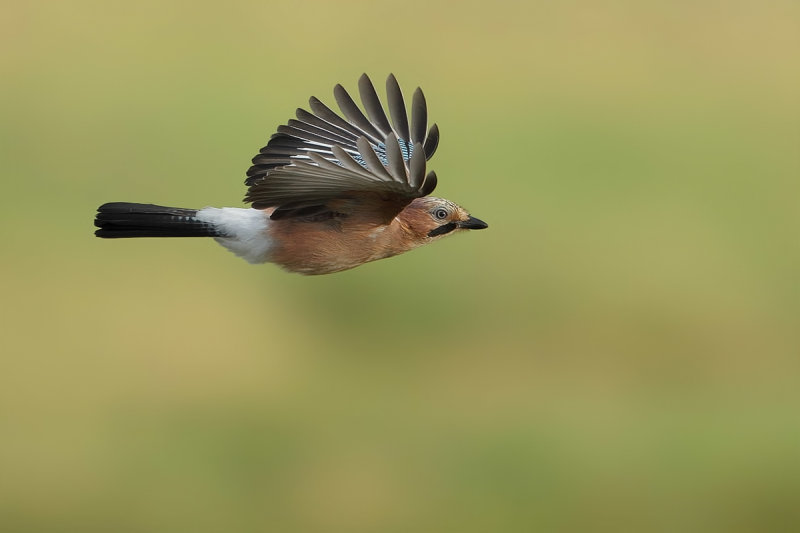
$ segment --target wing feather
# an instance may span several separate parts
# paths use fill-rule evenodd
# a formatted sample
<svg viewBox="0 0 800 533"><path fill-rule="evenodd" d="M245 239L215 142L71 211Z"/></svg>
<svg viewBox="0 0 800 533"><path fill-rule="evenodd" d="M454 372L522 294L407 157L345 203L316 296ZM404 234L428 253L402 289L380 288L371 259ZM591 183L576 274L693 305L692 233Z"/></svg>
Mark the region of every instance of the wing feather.
<svg viewBox="0 0 800 533"><path fill-rule="evenodd" d="M338 126L348 131L356 138L359 136L364 135L370 137L373 142L380 142L378 137L371 136L366 132L351 124L338 115L315 97L311 97L309 100L309 104L313 112L318 116L333 124Z"/></svg>
<svg viewBox="0 0 800 533"><path fill-rule="evenodd" d="M396 79L393 74L390 74L386 82L386 87L388 103L395 131L397 132L398 137L408 141L409 138L409 130L406 110L402 92Z"/></svg>
<svg viewBox="0 0 800 533"><path fill-rule="evenodd" d="M410 185L408 182L407 170L406 165L400 146L394 133L390 133L386 142L386 148L388 159L388 164L387 168L391 176L398 182Z"/></svg>
<svg viewBox="0 0 800 533"><path fill-rule="evenodd" d="M354 172L359 173L366 172L362 164L358 163L349 152L343 149L342 147L334 145L332 147L332 151L338 162L342 164L346 168ZM378 177L366 171L370 176Z"/></svg>
<svg viewBox="0 0 800 533"><path fill-rule="evenodd" d="M374 86L367 75L363 74L359 80L359 90L362 102L372 122L381 132L385 136L392 130L387 117L375 90Z"/></svg>
<svg viewBox="0 0 800 533"><path fill-rule="evenodd" d="M370 171L379 176L389 178L390 181L392 177L389 173L386 168L370 145L366 138L362 136L358 138L359 153L364 160L365 160L366 166Z"/></svg>
<svg viewBox="0 0 800 533"><path fill-rule="evenodd" d="M338 83L334 89L334 95L338 105L342 111L349 120L363 131L378 139L384 137L365 116L344 88Z"/></svg>
<svg viewBox="0 0 800 533"><path fill-rule="evenodd" d="M424 142L427 125L427 110L425 98L421 89L417 88L413 94L412 105L412 126L410 134L410 141L413 143Z"/></svg>
<svg viewBox="0 0 800 533"><path fill-rule="evenodd" d="M330 132L337 135L341 138L346 140L346 142L355 146L355 143L352 141L353 133L346 129L340 127L317 116L299 107L296 111L297 119L311 125Z"/></svg>
<svg viewBox="0 0 800 533"><path fill-rule="evenodd" d="M333 132L299 120L291 119L287 121L287 126L313 134L325 139L330 145L351 146L355 147L355 145L349 138L340 136L337 132Z"/></svg>
<svg viewBox="0 0 800 533"><path fill-rule="evenodd" d="M313 96L309 101L310 111L297 108L296 117L279 126L268 142L253 159L246 182L249 187L245 200L257 208L274 207L273 218L304 217L317 220L336 214L346 216L342 210L352 203L336 200L359 197L364 194L376 194L388 202L377 202L390 211L382 214L391 218L413 199L430 194L438 182L435 173L426 171L426 161L432 157L438 145L439 131L435 123L427 130L427 103L419 87L414 91L411 108L411 125L400 87L395 77L390 74L386 81L387 108L383 107L371 79L365 74L358 80L358 89L364 113L341 84L334 87L334 97L341 111L341 116Z"/></svg>
<svg viewBox="0 0 800 533"><path fill-rule="evenodd" d="M434 123L429 130L427 137L424 142L424 150L426 157L426 159L430 160L434 154L438 146L439 138L439 130L438 125Z"/></svg>
<svg viewBox="0 0 800 533"><path fill-rule="evenodd" d="M414 149L410 160L409 173L409 182L414 189L420 190L423 184L425 176L425 154L421 144L418 142L414 145Z"/></svg>
<svg viewBox="0 0 800 533"><path fill-rule="evenodd" d="M423 184L420 190L421 196L426 196L430 194L435 188L437 184L437 177L434 171L430 171L426 176Z"/></svg>

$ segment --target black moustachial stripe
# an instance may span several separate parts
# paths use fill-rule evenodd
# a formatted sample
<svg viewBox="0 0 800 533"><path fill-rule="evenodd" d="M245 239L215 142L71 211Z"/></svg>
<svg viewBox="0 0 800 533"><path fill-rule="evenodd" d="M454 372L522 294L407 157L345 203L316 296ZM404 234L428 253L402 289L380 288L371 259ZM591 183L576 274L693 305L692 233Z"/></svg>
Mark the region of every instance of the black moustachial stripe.
<svg viewBox="0 0 800 533"><path fill-rule="evenodd" d="M446 234L456 229L459 225L455 222L449 222L432 230L428 232L428 237L432 237Z"/></svg>

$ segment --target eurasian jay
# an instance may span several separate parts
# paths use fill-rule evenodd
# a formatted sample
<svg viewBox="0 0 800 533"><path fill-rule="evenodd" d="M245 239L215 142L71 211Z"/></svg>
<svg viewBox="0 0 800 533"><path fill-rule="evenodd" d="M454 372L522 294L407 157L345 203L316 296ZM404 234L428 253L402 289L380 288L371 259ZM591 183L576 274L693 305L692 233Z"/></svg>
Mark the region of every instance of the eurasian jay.
<svg viewBox="0 0 800 533"><path fill-rule="evenodd" d="M282 125L253 159L245 183L249 187L244 201L251 203L251 208L207 207L198 210L166 207L149 204L114 202L98 207L95 236L106 238L149 237L213 237L218 243L251 263L274 263L289 271L305 274L326 274L353 268L367 262L394 256L462 230L487 228L487 224L449 200L430 196L438 180L433 170L426 174L426 161L434 155L440 135L436 123L427 130L427 107L423 93L418 87L413 95L410 124L401 90L393 74L387 78L386 91L391 123L369 78L362 74L358 86L366 116L340 84L333 91L343 117L313 97L309 101L311 112L298 108L295 118Z"/></svg>

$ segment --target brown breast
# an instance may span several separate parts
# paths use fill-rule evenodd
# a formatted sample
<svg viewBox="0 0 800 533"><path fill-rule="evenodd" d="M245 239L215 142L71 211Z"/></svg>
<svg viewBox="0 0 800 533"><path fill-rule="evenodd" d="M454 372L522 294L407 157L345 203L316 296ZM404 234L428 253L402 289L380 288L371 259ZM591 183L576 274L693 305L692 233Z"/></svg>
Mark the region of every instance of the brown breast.
<svg viewBox="0 0 800 533"><path fill-rule="evenodd" d="M269 260L292 272L307 274L325 274L353 268L367 262L400 254L413 248L416 244L400 220L396 218L388 225L377 225L352 217L310 222L299 219L288 219L272 221L268 229L276 244L270 255Z"/></svg>

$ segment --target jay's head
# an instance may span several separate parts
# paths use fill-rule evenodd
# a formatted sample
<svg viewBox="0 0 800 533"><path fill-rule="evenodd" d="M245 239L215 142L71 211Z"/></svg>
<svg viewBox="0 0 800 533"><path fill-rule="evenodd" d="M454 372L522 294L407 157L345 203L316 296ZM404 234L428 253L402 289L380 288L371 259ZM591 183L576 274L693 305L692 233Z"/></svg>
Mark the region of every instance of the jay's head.
<svg viewBox="0 0 800 533"><path fill-rule="evenodd" d="M489 226L483 221L472 216L463 208L451 201L441 198L427 196L413 200L404 210L400 217L405 219L415 236L423 242L427 242L463 230L485 229Z"/></svg>

